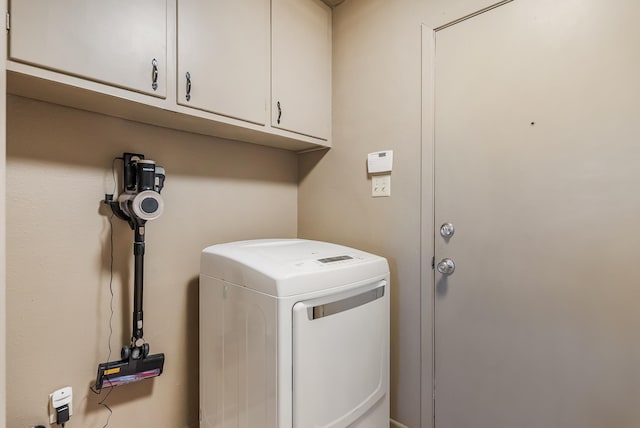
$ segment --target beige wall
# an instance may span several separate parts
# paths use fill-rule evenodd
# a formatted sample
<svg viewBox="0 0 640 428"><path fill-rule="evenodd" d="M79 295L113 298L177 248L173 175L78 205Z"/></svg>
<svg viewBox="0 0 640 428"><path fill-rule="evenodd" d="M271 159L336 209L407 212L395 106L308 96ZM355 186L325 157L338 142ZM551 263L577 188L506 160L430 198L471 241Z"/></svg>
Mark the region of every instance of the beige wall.
<svg viewBox="0 0 640 428"><path fill-rule="evenodd" d="M431 370L430 342L421 350L422 337L430 338L431 307L426 307L423 316L426 321L421 328L421 301L429 301L428 278L420 279L421 261L432 259L429 251L421 252L420 232L421 222L421 174L431 174L429 169L421 170L421 141L431 130L421 130L421 23L434 28L495 3L490 0L349 0L334 9L333 32L334 48L333 79L333 147L329 152L304 154L300 160L299 210L299 236L338 242L380 254L389 259L392 271L392 303L391 360L392 418L412 428L430 426L432 419L429 394ZM391 198L371 198L371 184L366 173L366 153L385 149L394 149ZM426 379L427 394L421 397L421 375Z"/></svg>
<svg viewBox="0 0 640 428"><path fill-rule="evenodd" d="M48 393L67 384L74 388L74 413L71 426L96 427L104 425L108 412L96 403L101 399L88 390L94 380L98 363L107 360L109 326L109 225L100 199L112 188L111 159L125 151L141 152L166 168L165 214L148 225L145 285L145 336L153 352L166 353L165 373L158 379L115 389L106 401L114 411L109 427L198 427L198 290L199 252L206 246L218 242L266 237L296 237L297 218L297 157L290 152L168 130L16 97L8 97L7 180L7 425L15 428L46 424ZM119 349L130 337L132 266L132 233L124 222L114 218L114 316L111 360L119 359Z"/></svg>

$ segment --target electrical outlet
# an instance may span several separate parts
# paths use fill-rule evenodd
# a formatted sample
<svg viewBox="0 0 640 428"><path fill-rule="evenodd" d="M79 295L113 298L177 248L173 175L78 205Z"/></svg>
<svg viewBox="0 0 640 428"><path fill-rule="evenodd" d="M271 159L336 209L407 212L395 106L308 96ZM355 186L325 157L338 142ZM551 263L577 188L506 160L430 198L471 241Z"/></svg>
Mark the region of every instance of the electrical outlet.
<svg viewBox="0 0 640 428"><path fill-rule="evenodd" d="M69 416L73 415L72 398L72 387L69 386L55 391L49 395L49 416L50 424L56 424L56 409L62 406L69 406Z"/></svg>
<svg viewBox="0 0 640 428"><path fill-rule="evenodd" d="M372 197L389 197L391 194L391 175L381 175L377 176L372 176Z"/></svg>

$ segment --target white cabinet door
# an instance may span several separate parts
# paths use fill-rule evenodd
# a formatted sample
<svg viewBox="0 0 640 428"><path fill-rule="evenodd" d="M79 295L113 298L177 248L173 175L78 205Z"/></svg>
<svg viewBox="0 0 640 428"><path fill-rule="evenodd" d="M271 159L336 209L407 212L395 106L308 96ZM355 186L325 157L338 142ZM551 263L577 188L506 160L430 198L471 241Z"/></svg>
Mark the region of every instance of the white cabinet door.
<svg viewBox="0 0 640 428"><path fill-rule="evenodd" d="M272 0L272 126L297 133L327 140L330 135L331 74L331 10L319 0Z"/></svg>
<svg viewBox="0 0 640 428"><path fill-rule="evenodd" d="M215 113L260 124L266 124L266 109L268 100L269 0L178 0L178 103Z"/></svg>
<svg viewBox="0 0 640 428"><path fill-rule="evenodd" d="M11 2L10 59L104 83L162 97L166 96L166 75L167 9L166 0L120 0L98 1L76 0L21 0ZM157 85L153 85L154 76Z"/></svg>

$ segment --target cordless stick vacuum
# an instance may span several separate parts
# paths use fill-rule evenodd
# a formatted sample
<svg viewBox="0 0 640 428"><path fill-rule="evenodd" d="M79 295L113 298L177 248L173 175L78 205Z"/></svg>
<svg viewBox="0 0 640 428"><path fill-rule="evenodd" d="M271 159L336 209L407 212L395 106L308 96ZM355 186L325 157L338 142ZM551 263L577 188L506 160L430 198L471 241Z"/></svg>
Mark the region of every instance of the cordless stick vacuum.
<svg viewBox="0 0 640 428"><path fill-rule="evenodd" d="M156 219L163 213L164 203L160 195L165 179L164 168L155 165L154 161L144 159L144 155L131 153L123 153L124 169L124 191L114 202L113 195L106 195L105 201L111 208L115 216L128 222L134 233L133 251L134 255L134 294L132 332L131 343L122 347L120 361L99 363L95 386L96 390L120 385L158 376L162 374L165 359L164 354L149 355L149 344L143 339L143 278L145 243L145 225L147 221Z"/></svg>

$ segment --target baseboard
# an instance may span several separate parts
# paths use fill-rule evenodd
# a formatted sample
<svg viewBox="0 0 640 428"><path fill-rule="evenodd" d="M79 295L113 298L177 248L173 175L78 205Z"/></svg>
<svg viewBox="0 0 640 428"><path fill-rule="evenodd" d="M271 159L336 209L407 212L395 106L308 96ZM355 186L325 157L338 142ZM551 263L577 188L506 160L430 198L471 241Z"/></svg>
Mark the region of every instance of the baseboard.
<svg viewBox="0 0 640 428"><path fill-rule="evenodd" d="M410 428L392 419L390 419L390 428Z"/></svg>

